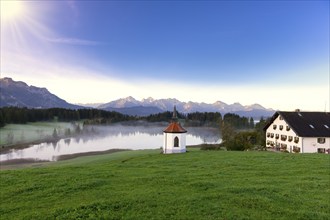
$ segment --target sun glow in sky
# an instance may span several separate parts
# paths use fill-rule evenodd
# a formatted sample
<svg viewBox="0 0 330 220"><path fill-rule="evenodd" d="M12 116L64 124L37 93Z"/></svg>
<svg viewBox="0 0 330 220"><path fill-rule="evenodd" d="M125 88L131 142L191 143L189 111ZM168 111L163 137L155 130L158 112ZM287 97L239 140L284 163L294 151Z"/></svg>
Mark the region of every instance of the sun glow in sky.
<svg viewBox="0 0 330 220"><path fill-rule="evenodd" d="M293 110L298 108L313 111L324 111L325 106L329 109L329 1L158 1L16 1L1 0L1 77L10 77L17 81L23 81L31 85L45 87L51 92L71 103L86 103L107 102L120 98L131 96L140 99L149 97L158 98L176 98L182 101L193 101L211 103L219 100L230 104L237 102L244 104L258 103L266 107L281 110Z"/></svg>
<svg viewBox="0 0 330 220"><path fill-rule="evenodd" d="M5 20L9 20L14 19L19 16L24 12L24 8L22 2L18 1L11 0L13 1L7 0L3 0L5 1L1 1L1 18Z"/></svg>

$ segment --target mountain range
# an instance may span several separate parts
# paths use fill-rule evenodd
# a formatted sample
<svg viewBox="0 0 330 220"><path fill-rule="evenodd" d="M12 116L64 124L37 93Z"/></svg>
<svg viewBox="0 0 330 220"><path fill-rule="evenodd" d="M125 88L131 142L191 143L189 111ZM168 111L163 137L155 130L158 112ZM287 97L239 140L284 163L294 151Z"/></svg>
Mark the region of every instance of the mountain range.
<svg viewBox="0 0 330 220"><path fill-rule="evenodd" d="M51 93L47 89L33 86L28 86L25 82L19 81L15 81L10 78L0 78L0 107L11 106L33 108L52 108L57 107L62 108L75 109L83 107L81 106L71 104Z"/></svg>
<svg viewBox="0 0 330 220"><path fill-rule="evenodd" d="M101 109L113 111L117 111L128 114L141 113L135 115L145 115L158 113L166 111L172 111L175 104L177 110L182 113L201 112L219 112L223 114L228 113L235 113L243 116L256 118L260 118L261 116L268 117L274 114L274 109L267 109L260 105L261 104L256 104L244 106L239 103L229 104L219 101L212 104L195 102L190 101L188 102L183 102L176 99L171 98L167 99L154 99L151 97L139 101L130 96L129 97L120 99L103 104L99 105L98 108Z"/></svg>
<svg viewBox="0 0 330 220"><path fill-rule="evenodd" d="M56 107L73 109L90 107L111 111L116 111L124 114L142 116L159 113L166 111L172 111L175 104L177 110L182 113L201 112L219 112L223 114L228 113L235 113L241 116L252 117L258 120L261 116L266 117L273 115L274 111L273 109L267 109L259 104L256 104L244 106L239 103L229 104L219 101L212 104L201 102L183 102L173 98L165 99L154 99L151 97L144 99L140 101L130 96L126 98L123 98L102 104L78 104L80 105L71 104L51 93L45 88L41 88L33 86L28 86L25 82L15 81L10 78L0 78L0 85L1 92L0 97L0 107L8 106L12 106L32 108L52 108Z"/></svg>

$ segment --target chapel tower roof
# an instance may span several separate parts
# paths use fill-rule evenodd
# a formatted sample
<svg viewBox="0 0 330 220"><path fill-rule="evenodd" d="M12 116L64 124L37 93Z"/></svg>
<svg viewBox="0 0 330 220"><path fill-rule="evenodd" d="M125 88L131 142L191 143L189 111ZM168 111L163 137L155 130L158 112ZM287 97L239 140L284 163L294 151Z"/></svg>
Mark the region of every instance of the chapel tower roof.
<svg viewBox="0 0 330 220"><path fill-rule="evenodd" d="M181 125L178 121L176 109L176 106L174 106L173 114L172 118L172 122L169 125L164 131L166 133L185 133L187 132Z"/></svg>

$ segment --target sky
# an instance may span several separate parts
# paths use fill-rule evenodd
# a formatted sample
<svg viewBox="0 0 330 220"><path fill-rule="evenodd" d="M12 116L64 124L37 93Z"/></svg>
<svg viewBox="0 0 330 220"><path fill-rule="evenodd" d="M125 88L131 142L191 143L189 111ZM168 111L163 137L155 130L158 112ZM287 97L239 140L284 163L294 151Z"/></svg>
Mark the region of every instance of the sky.
<svg viewBox="0 0 330 220"><path fill-rule="evenodd" d="M222 101L228 104L238 102L244 105L258 103L267 108L285 111L299 109L307 111L330 111L329 40L329 1L157 1L31 1L17 1L1 0L1 77L10 77L17 81L23 81L30 85L45 87L51 92L71 103L104 103L129 96L139 100L150 97L157 99L164 98L175 98L181 101L189 101L211 103Z"/></svg>

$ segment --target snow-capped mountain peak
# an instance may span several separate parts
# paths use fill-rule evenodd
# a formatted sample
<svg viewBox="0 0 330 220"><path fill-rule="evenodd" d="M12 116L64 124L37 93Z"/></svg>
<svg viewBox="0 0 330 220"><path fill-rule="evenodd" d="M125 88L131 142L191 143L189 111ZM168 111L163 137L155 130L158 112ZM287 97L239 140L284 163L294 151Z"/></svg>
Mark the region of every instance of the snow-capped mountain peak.
<svg viewBox="0 0 330 220"><path fill-rule="evenodd" d="M130 96L129 97L116 100L99 106L98 108L105 109L123 108L140 107L140 108L153 107L155 108L153 113L155 113L155 109L158 109L160 111L172 111L175 104L178 111L183 113L200 112L218 112L223 113L234 112L232 113L239 112L242 116L242 113L247 112L251 115L255 109L261 114L267 116L271 115L274 111L270 109L266 109L259 104L256 104L245 106L237 102L229 105L221 101L218 101L212 104L195 102L191 101L187 102L182 102L178 100L173 98L163 99L155 99L151 97L146 98L139 101Z"/></svg>
<svg viewBox="0 0 330 220"><path fill-rule="evenodd" d="M145 99L142 99L142 103L147 103L145 104L149 103L152 103L156 100L151 97L149 97Z"/></svg>

